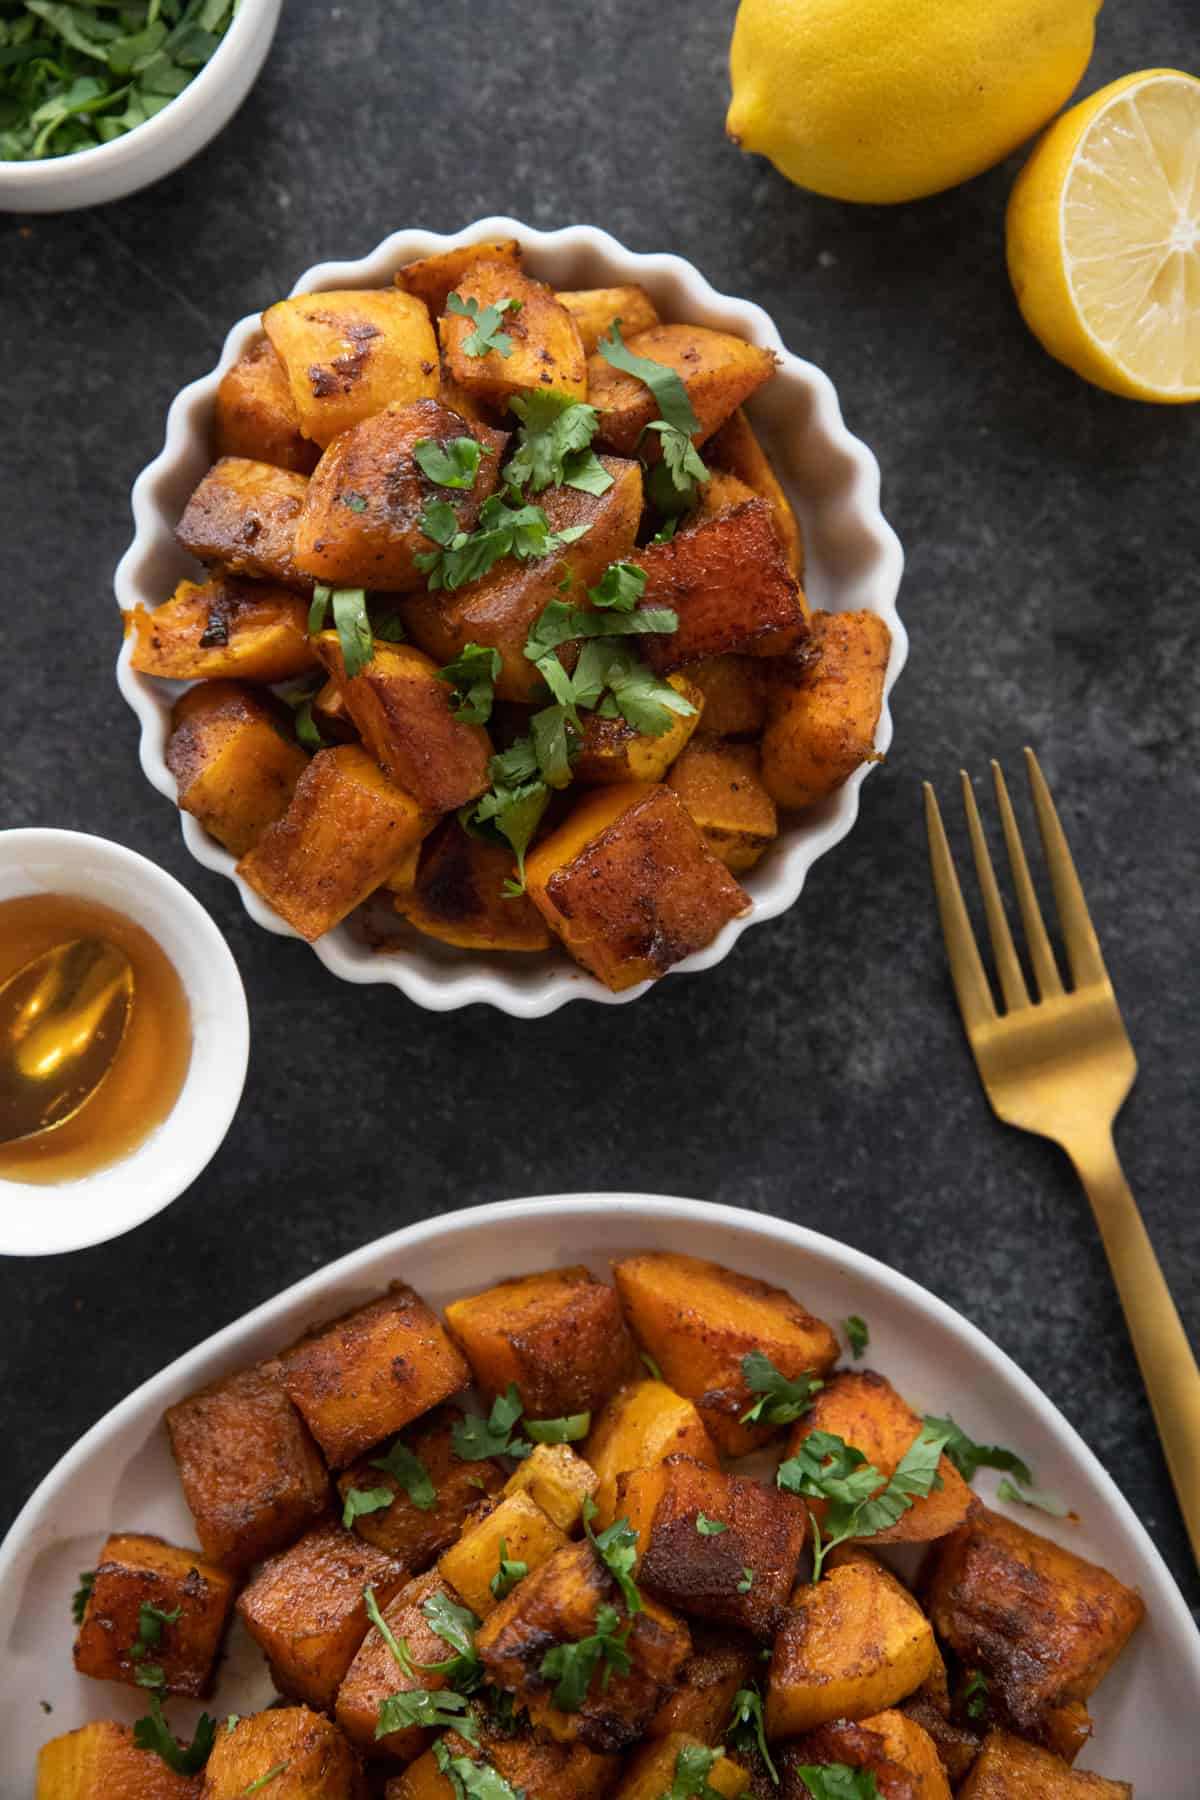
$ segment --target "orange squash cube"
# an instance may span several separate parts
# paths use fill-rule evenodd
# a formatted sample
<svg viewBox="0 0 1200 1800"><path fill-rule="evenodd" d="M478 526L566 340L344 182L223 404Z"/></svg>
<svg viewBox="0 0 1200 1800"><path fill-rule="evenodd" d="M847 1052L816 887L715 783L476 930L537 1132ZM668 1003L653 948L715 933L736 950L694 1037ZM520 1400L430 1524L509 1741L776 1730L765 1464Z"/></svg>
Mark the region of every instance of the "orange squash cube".
<svg viewBox="0 0 1200 1800"><path fill-rule="evenodd" d="M701 445L775 371L775 355L731 334L693 324L657 324L632 335L621 333L630 352L668 367L681 377L699 424L692 441ZM612 366L598 350L587 361L587 397L602 415L597 440L617 454L656 457L661 453L655 433L643 438L646 426L659 417L659 405L653 393L640 379Z"/></svg>
<svg viewBox="0 0 1200 1800"><path fill-rule="evenodd" d="M454 291L465 306L474 302L476 316L466 316L447 307L438 320L438 331L447 372L467 392L491 404L502 405L513 395L529 389L545 388L581 401L587 398L587 365L576 321L546 285L526 276L509 261L480 259L463 272ZM495 348L476 354L477 319L488 307L508 299L518 302L520 308L505 310L498 329L512 341L507 356Z"/></svg>
<svg viewBox="0 0 1200 1800"><path fill-rule="evenodd" d="M548 949L553 938L528 896L507 893L505 884L517 875L512 851L466 832L454 817L443 821L422 844L410 880L398 888L394 877L386 884L396 895L395 908L421 933L462 948L530 954Z"/></svg>
<svg viewBox="0 0 1200 1800"><path fill-rule="evenodd" d="M645 289L635 283L596 289L557 291L555 297L575 319L584 352L589 357L596 351L600 338L609 335L614 324L619 322L626 341L660 322L654 303Z"/></svg>
<svg viewBox="0 0 1200 1800"><path fill-rule="evenodd" d="M574 780L587 785L607 785L631 780L653 782L662 781L684 751L699 724L704 702L702 694L680 673L669 676L667 682L693 710L685 714L670 712L667 730L657 736L637 730L622 717L609 719L592 709L579 714L584 728L581 746L572 763Z"/></svg>
<svg viewBox="0 0 1200 1800"><path fill-rule="evenodd" d="M863 762L882 760L873 747L882 707L883 689L892 638L886 622L873 612L813 613L806 654L794 664L788 659L771 669L767 722L762 741L763 782L779 805L795 809L817 804L839 788Z"/></svg>
<svg viewBox="0 0 1200 1800"><path fill-rule="evenodd" d="M148 1754L134 1744L132 1729L114 1721L96 1721L49 1741L38 1751L35 1800L200 1800L204 1777L176 1775L158 1755Z"/></svg>
<svg viewBox="0 0 1200 1800"><path fill-rule="evenodd" d="M637 1357L625 1326L615 1290L580 1265L517 1277L445 1307L447 1325L466 1357L473 1374L489 1403L514 1383L520 1394L523 1412L533 1419L557 1418L597 1410L631 1372Z"/></svg>
<svg viewBox="0 0 1200 1800"><path fill-rule="evenodd" d="M236 678L269 684L283 681L314 668L316 660L307 634L307 606L303 597L287 587L228 576L216 576L203 584L181 581L171 599L149 612L139 605L127 617L127 628L134 641L130 665L142 673L178 680Z"/></svg>
<svg viewBox="0 0 1200 1800"><path fill-rule="evenodd" d="M755 739L761 734L767 715L766 679L771 665L769 661L748 655L728 654L687 663L679 672L703 695L703 731L718 738Z"/></svg>
<svg viewBox="0 0 1200 1800"><path fill-rule="evenodd" d="M214 413L215 455L246 458L308 475L317 464L320 448L303 435L286 374L270 342L265 335L256 339L222 378L217 391Z"/></svg>
<svg viewBox="0 0 1200 1800"><path fill-rule="evenodd" d="M572 1800L603 1800L615 1780L620 1759L591 1751L581 1743L562 1744L549 1740L520 1724L513 1733L503 1731L481 1719L479 1743L471 1743L452 1730L445 1733L442 1741L452 1759L487 1763L515 1792L524 1792L530 1800L561 1795ZM386 1800L455 1800L457 1788L439 1768L433 1749L428 1750L385 1786Z"/></svg>
<svg viewBox="0 0 1200 1800"><path fill-rule="evenodd" d="M266 832L287 811L298 784L310 764L308 757L291 735L285 708L270 695L235 682L213 681L188 689L175 703L166 751L166 764L176 780L178 807L193 814L210 834L236 856L245 856Z"/></svg>
<svg viewBox="0 0 1200 1800"><path fill-rule="evenodd" d="M435 321L444 311L447 297L469 273L475 263L483 261L508 265L515 273L521 268L522 252L518 240L485 240L473 245L431 255L405 265L395 276L395 285L421 299Z"/></svg>
<svg viewBox="0 0 1200 1800"><path fill-rule="evenodd" d="M648 577L637 608L672 608L679 622L674 632L639 636L639 652L660 675L694 661L735 652L774 659L796 648L807 636L808 622L796 582L776 536L769 503L755 498L678 532L667 542L649 544L638 551L638 562Z"/></svg>
<svg viewBox="0 0 1200 1800"><path fill-rule="evenodd" d="M204 1560L197 1552L179 1548L151 1535L113 1534L103 1546L74 1646L74 1665L80 1674L135 1686L145 1685L148 1668L161 1670L163 1680L147 1683L168 1693L200 1698L207 1694L235 1597L235 1581L227 1572ZM179 1618L157 1619L146 1610L150 1608Z"/></svg>
<svg viewBox="0 0 1200 1800"><path fill-rule="evenodd" d="M621 1389L604 1407L582 1449L599 1478L596 1496L598 1526L604 1528L616 1519L618 1479L626 1471L649 1467L677 1453L714 1470L719 1466L717 1451L694 1404L656 1379L636 1381Z"/></svg>
<svg viewBox="0 0 1200 1800"><path fill-rule="evenodd" d="M258 577L310 592L313 583L294 560L295 532L308 488L307 477L269 464L235 456L222 456L193 492L175 531L180 546L204 563L217 564L232 573Z"/></svg>
<svg viewBox="0 0 1200 1800"><path fill-rule="evenodd" d="M729 473L770 503L776 531L784 548L788 563L798 581L803 580L804 552L800 528L793 509L776 474L743 410L738 407L705 447L705 460L711 468Z"/></svg>
<svg viewBox="0 0 1200 1800"><path fill-rule="evenodd" d="M756 745L729 743L707 735L692 739L670 771L668 781L703 834L714 854L732 871L739 873L755 866L778 834L777 809L761 778L760 754Z"/></svg>
<svg viewBox="0 0 1200 1800"><path fill-rule="evenodd" d="M520 1462L503 1489L506 1495L526 1493L554 1522L563 1533L572 1534L580 1525L585 1500L594 1495L598 1486L598 1477L587 1461L565 1444L535 1444L531 1454Z"/></svg>
<svg viewBox="0 0 1200 1800"><path fill-rule="evenodd" d="M661 1800L672 1793L681 1753L685 1749L705 1747L700 1740L686 1733L677 1732L637 1746L626 1761L614 1800ZM734 1800L749 1787L750 1773L721 1750L704 1779L704 1788L726 1800Z"/></svg>
<svg viewBox="0 0 1200 1800"><path fill-rule="evenodd" d="M964 1785L958 1790L959 1800L1037 1800L1133 1800L1134 1786L1123 1781L1111 1780L1091 1772L1076 1770L1047 1750L1000 1731L990 1732Z"/></svg>
<svg viewBox="0 0 1200 1800"><path fill-rule="evenodd" d="M417 1506L406 1488L369 1456L352 1463L338 1478L338 1490L343 1503L351 1488L367 1491L381 1487L391 1487L394 1497L389 1507L358 1516L353 1527L360 1536L405 1565L413 1573L423 1572L458 1536L463 1525L484 1498L497 1492L506 1482L502 1468L491 1459L461 1460L453 1449L453 1428L463 1415L449 1407L435 1410L402 1435L402 1442L421 1463L434 1488L435 1500L431 1507Z"/></svg>
<svg viewBox="0 0 1200 1800"><path fill-rule="evenodd" d="M383 290L338 290L293 297L276 303L263 314L263 326L284 368L302 432L323 448L337 436L392 403L401 404L437 394L438 352L433 327L424 304L411 295L391 287Z"/></svg>
<svg viewBox="0 0 1200 1800"><path fill-rule="evenodd" d="M417 1672L414 1677L399 1665L388 1644L374 1624L368 1629L338 1688L335 1714L339 1726L359 1749L369 1754L409 1760L419 1756L432 1734L418 1724L377 1737L381 1703L393 1694L418 1690L441 1691L446 1685L445 1675L434 1668L420 1666L446 1661L456 1653L435 1630L422 1608L436 1595L460 1607L463 1600L436 1571L430 1571L405 1585L380 1611L393 1637L405 1644Z"/></svg>
<svg viewBox="0 0 1200 1800"><path fill-rule="evenodd" d="M529 1573L544 1563L567 1542L566 1535L528 1494L519 1490L495 1502L486 1502L475 1519L467 1525L459 1539L444 1552L438 1565L440 1573L480 1618L486 1618L499 1603L490 1586L499 1571L501 1550L506 1560L525 1564Z"/></svg>
<svg viewBox="0 0 1200 1800"><path fill-rule="evenodd" d="M702 1626L693 1626L694 1650L680 1670L678 1686L659 1708L645 1730L647 1737L655 1739L682 1732L707 1745L723 1744L730 1722L735 1693L753 1683L758 1665L757 1653L741 1636L726 1636Z"/></svg>
<svg viewBox="0 0 1200 1800"><path fill-rule="evenodd" d="M203 1800L236 1800L261 1788L273 1800L365 1800L366 1789L356 1756L333 1722L304 1707L275 1708L236 1720L231 1729L225 1721L218 1728L215 1744L205 1769Z"/></svg>

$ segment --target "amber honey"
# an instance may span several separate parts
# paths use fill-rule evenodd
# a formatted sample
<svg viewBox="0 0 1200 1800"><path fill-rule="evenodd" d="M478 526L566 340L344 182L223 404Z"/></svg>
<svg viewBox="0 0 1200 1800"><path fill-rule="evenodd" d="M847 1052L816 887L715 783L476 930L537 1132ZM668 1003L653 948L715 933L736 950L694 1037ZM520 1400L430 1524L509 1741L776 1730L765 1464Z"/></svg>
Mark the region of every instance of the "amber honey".
<svg viewBox="0 0 1200 1800"><path fill-rule="evenodd" d="M71 1119L58 1128L16 1144L0 1145L0 1178L45 1184L80 1178L126 1157L169 1114L182 1088L191 1057L192 1031L188 997L175 967L153 937L122 914L77 895L41 894L0 902L0 985L36 956L69 939L95 937L109 942L125 952L134 972L133 1004L122 1043L106 1079Z"/></svg>

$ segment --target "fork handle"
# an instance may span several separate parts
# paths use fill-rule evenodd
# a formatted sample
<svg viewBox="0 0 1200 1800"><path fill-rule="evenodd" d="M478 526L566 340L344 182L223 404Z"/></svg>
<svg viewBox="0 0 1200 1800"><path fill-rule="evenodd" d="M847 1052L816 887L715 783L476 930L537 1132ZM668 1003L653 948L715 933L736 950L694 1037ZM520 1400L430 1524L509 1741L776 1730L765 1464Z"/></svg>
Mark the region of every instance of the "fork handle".
<svg viewBox="0 0 1200 1800"><path fill-rule="evenodd" d="M1111 1136L1101 1142L1066 1146L1088 1194L1113 1275L1194 1554L1200 1565L1200 1371L1135 1201L1124 1176Z"/></svg>

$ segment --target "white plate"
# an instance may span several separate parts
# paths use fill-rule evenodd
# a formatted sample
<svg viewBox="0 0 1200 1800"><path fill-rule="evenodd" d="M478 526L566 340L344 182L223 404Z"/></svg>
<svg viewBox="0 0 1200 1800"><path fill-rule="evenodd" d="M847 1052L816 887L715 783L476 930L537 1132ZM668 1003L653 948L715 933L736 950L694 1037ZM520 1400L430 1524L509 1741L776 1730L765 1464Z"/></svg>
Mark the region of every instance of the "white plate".
<svg viewBox="0 0 1200 1800"><path fill-rule="evenodd" d="M394 272L409 260L489 238L519 238L531 271L559 288L641 282L666 317L728 330L777 353L780 369L746 407L798 512L806 544L806 591L813 606L833 610L870 609L888 621L893 641L876 744L885 752L893 739L888 696L906 660L908 641L895 606L904 560L898 539L879 510L879 466L868 448L845 429L833 384L819 369L787 351L773 322L759 306L717 293L693 266L675 255L632 253L603 231L582 225L546 233L498 216L445 236L417 230L395 233L359 262L321 263L300 277L293 292L390 284ZM312 946L328 969L349 982L389 982L426 1009L442 1011L482 1001L518 1017L539 1017L576 998L620 1005L646 992L650 983L614 995L558 949L534 956L458 950L405 927L397 953L376 954L346 922ZM219 379L261 327L257 314L232 327L216 369L178 393L170 408L164 450L139 476L132 491L135 535L115 574L120 607L158 606L196 566L174 541L174 529L190 493L209 467L212 409ZM866 764L826 804L790 821L761 863L743 879L754 905L748 916L729 922L711 944L669 972L702 971L723 960L746 927L775 917L793 904L813 863L849 833L857 816ZM118 685L141 722L141 764L152 785L175 802L177 786L164 761L175 686L134 672L127 639L118 661ZM235 873L235 859L188 814L180 815L185 842L198 861L236 881L247 912L268 931L296 935Z"/></svg>
<svg viewBox="0 0 1200 1800"><path fill-rule="evenodd" d="M918 1409L952 1414L978 1440L1011 1445L1030 1462L1041 1485L1068 1499L1081 1518L1076 1527L1035 1514L1024 1521L1105 1566L1142 1593L1147 1619L1094 1700L1097 1730L1081 1765L1135 1784L1138 1800L1183 1800L1197 1791L1185 1747L1200 1713L1200 1636L1162 1560L1129 1505L1073 1429L1014 1363L943 1302L879 1262L808 1230L735 1209L680 1199L595 1195L512 1201L433 1219L393 1234L302 1281L181 1358L122 1402L66 1455L29 1500L0 1551L0 1644L5 1658L0 1710L6 1793L28 1790L37 1749L45 1739L96 1717L136 1718L145 1703L133 1690L76 1676L71 1665L71 1598L80 1571L93 1566L103 1539L113 1529L156 1532L185 1545L195 1540L162 1425L163 1410L203 1384L277 1349L309 1325L374 1296L393 1278L404 1278L436 1306L519 1271L583 1261L604 1274L609 1256L636 1248L684 1249L789 1287L816 1312L833 1321L858 1312L871 1328L870 1359ZM246 1711L271 1697L261 1658L236 1631L211 1712ZM173 1700L168 1716L190 1727L200 1708ZM984 1472L975 1485L990 1500L995 1478Z"/></svg>

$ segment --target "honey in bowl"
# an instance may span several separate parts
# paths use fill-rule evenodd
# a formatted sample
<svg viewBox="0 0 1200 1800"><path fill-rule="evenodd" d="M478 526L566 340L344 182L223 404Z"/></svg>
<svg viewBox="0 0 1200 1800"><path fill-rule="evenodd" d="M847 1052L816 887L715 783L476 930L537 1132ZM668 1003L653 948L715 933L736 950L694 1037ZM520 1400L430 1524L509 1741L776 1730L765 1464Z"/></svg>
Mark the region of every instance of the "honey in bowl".
<svg viewBox="0 0 1200 1800"><path fill-rule="evenodd" d="M151 936L124 915L80 896L40 893L0 902L0 986L37 957L71 940L100 940L125 953L133 973L132 998L123 1034L107 1075L78 1109L60 1125L21 1140L0 1145L0 1178L42 1184L79 1179L118 1161L135 1149L169 1114L183 1086L191 1057L192 1031L188 998L174 965Z"/></svg>

